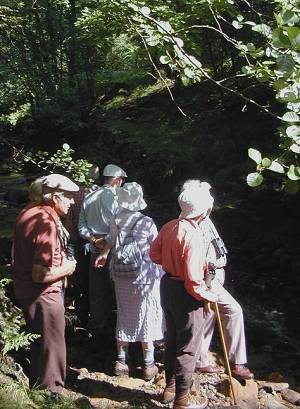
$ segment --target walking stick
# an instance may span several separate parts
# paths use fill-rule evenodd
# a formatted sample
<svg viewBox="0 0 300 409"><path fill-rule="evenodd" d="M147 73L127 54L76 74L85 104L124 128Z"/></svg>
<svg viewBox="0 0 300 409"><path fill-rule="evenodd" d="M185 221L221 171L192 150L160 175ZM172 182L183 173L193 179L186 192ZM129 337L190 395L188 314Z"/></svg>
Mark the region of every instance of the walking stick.
<svg viewBox="0 0 300 409"><path fill-rule="evenodd" d="M231 370L225 341L223 329L221 320L220 315L218 304L219 303L215 302L214 305L220 334L225 361L227 372L229 377L229 381L232 394L234 403L236 406L236 399L234 390L233 386Z"/></svg>

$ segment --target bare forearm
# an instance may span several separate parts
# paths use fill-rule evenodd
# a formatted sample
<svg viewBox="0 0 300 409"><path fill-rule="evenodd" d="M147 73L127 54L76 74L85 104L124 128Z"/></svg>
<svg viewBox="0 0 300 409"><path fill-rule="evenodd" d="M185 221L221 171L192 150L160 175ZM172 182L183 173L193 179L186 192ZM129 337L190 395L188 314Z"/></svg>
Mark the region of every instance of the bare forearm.
<svg viewBox="0 0 300 409"><path fill-rule="evenodd" d="M67 261L69 262L64 262L61 266L55 267L51 267L51 268L36 264L37 265L33 265L32 274L33 281L39 283L52 283L60 280L67 276L72 274L76 266L76 262L71 262Z"/></svg>

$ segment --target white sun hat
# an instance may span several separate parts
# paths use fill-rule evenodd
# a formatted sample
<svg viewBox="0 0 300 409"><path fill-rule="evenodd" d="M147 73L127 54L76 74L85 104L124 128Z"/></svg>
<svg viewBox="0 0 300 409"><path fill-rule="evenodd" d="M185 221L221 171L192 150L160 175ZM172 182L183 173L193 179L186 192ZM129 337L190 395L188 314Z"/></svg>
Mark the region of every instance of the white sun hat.
<svg viewBox="0 0 300 409"><path fill-rule="evenodd" d="M117 192L118 198L118 204L122 207L131 211L139 211L145 209L147 205L143 198L143 190L140 184L134 182L129 183L125 183Z"/></svg>
<svg viewBox="0 0 300 409"><path fill-rule="evenodd" d="M107 164L103 170L103 176L108 177L127 177L127 175L125 171L123 169L116 165L112 164Z"/></svg>
<svg viewBox="0 0 300 409"><path fill-rule="evenodd" d="M186 187L180 194L178 198L178 202L181 209L180 218L193 218L207 213L213 206L214 200L210 193L211 186L205 182L186 185Z"/></svg>

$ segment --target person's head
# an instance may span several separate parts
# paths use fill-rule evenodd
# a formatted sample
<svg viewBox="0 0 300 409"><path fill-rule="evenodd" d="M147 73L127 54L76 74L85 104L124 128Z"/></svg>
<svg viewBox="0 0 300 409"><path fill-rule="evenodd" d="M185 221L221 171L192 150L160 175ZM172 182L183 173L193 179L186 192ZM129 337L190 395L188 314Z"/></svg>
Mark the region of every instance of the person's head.
<svg viewBox="0 0 300 409"><path fill-rule="evenodd" d="M47 204L52 207L53 207L59 216L62 216L67 214L70 207L74 202L73 196L74 192L78 191L79 187L67 177L59 174L50 174L50 175L38 178L30 185L29 190L29 197L31 201L35 204Z"/></svg>
<svg viewBox="0 0 300 409"><path fill-rule="evenodd" d="M200 180L189 180L184 183L181 193L178 198L178 202L181 209L180 218L198 219L202 219L208 215L212 209L214 201L213 197L211 195L210 190L211 186L206 182L200 182Z"/></svg>
<svg viewBox="0 0 300 409"><path fill-rule="evenodd" d="M119 189L117 193L118 197L118 203L120 207L127 209L131 211L140 211L146 208L147 204L143 198L143 190L140 184L134 182L129 183L125 183L123 187Z"/></svg>
<svg viewBox="0 0 300 409"><path fill-rule="evenodd" d="M112 164L107 164L103 170L103 175L105 183L110 185L114 187L119 187L123 184L125 179L127 176L126 172L123 169L116 165Z"/></svg>

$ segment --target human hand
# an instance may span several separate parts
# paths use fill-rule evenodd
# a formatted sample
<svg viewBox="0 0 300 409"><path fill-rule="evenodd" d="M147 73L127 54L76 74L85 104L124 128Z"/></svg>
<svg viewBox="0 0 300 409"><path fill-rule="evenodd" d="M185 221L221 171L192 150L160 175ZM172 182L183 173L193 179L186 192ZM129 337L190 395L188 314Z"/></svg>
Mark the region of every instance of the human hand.
<svg viewBox="0 0 300 409"><path fill-rule="evenodd" d="M209 302L204 302L204 310L203 312L204 318L208 316L212 311L211 307L211 303Z"/></svg>
<svg viewBox="0 0 300 409"><path fill-rule="evenodd" d="M68 276L72 275L76 268L77 261L74 259L70 260L65 258L64 260L63 258L63 265L66 269L66 276Z"/></svg>
<svg viewBox="0 0 300 409"><path fill-rule="evenodd" d="M105 254L100 254L96 259L94 264L95 268L101 268L105 266L107 260L108 254L109 253L103 253Z"/></svg>

